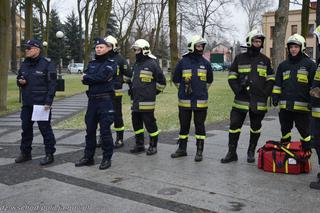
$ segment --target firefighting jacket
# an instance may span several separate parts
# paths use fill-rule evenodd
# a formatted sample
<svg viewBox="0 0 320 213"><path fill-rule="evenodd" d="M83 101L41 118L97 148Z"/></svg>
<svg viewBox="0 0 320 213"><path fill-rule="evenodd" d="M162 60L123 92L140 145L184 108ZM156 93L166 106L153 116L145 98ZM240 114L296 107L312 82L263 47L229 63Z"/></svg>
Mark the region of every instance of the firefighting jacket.
<svg viewBox="0 0 320 213"><path fill-rule="evenodd" d="M131 92L132 106L132 111L138 112L145 111L154 111L155 107L156 95L163 91L166 85L166 80L164 75L157 61L155 59L145 56L140 60L135 62L132 69L133 73Z"/></svg>
<svg viewBox="0 0 320 213"><path fill-rule="evenodd" d="M277 70L276 77L276 82L273 89L273 98L278 99L280 104L280 109L283 109L291 111L306 112L310 112L310 97L309 93L315 74L316 69L316 64L307 57L303 55L298 61L295 61L287 59L280 64Z"/></svg>
<svg viewBox="0 0 320 213"><path fill-rule="evenodd" d="M315 118L320 119L320 98L311 97L312 109L312 117ZM316 73L315 73L313 82L312 87L313 88L319 87L320 89L320 64L318 61L318 67Z"/></svg>
<svg viewBox="0 0 320 213"><path fill-rule="evenodd" d="M114 82L115 96L122 96L123 94L123 92L122 87L123 83L130 83L132 75L132 73L130 67L129 68L128 63L124 57L117 52L113 52L111 55L111 59L112 59L116 62L117 66L117 68L115 78L113 81Z"/></svg>
<svg viewBox="0 0 320 213"><path fill-rule="evenodd" d="M271 94L275 78L273 70L271 67L270 59L261 53L251 55L247 51L246 53L242 53L236 56L230 68L228 79L229 84L235 95L234 102L232 108L239 110L246 111L250 110L256 112L267 112L267 99Z"/></svg>
<svg viewBox="0 0 320 213"><path fill-rule="evenodd" d="M56 81L57 77L56 68L49 58L42 57L41 55L36 58L28 58L22 63L21 67L17 76L17 86L21 87L22 97L22 103L24 106L41 105L52 105L56 90ZM24 85L20 85L18 81L20 79L25 79L27 83Z"/></svg>
<svg viewBox="0 0 320 213"><path fill-rule="evenodd" d="M178 86L178 103L179 109L192 110L203 110L208 108L208 87L213 81L213 72L210 63L201 55L194 53L188 53L180 60L176 66L173 78L173 82Z"/></svg>
<svg viewBox="0 0 320 213"><path fill-rule="evenodd" d="M115 61L109 58L104 57L99 59L90 61L83 77L82 83L89 86L89 88L87 92L88 97L95 97L107 95L113 96L114 94L114 88L113 79L115 75L116 69L116 65Z"/></svg>

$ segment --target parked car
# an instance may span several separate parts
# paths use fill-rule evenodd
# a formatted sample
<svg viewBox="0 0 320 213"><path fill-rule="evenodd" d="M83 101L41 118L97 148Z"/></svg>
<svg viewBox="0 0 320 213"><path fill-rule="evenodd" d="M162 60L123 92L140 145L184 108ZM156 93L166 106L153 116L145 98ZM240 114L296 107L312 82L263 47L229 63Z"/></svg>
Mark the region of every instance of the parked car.
<svg viewBox="0 0 320 213"><path fill-rule="evenodd" d="M213 71L223 71L223 67L220 65L216 63L211 63L211 68L212 66Z"/></svg>
<svg viewBox="0 0 320 213"><path fill-rule="evenodd" d="M82 63L71 63L73 64L69 64L68 67L68 73L76 73L80 74L82 73L84 68L84 64Z"/></svg>

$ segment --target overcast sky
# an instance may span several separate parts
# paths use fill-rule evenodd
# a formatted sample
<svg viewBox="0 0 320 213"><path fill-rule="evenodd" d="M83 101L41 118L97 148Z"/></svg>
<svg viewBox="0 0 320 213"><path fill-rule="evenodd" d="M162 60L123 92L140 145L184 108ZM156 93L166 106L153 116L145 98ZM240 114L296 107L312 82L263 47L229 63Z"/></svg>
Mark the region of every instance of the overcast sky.
<svg viewBox="0 0 320 213"><path fill-rule="evenodd" d="M233 39L234 40L237 41L244 42L245 37L248 29L247 24L247 20L246 16L244 12L238 8L232 8L228 9L232 11L231 12L230 16L228 13L228 19L230 19L229 23L231 23L235 26L237 30L234 33L226 35L230 40L231 43ZM70 14L73 9L77 15L77 10L76 6L77 4L77 0L52 0L52 5L51 7L57 10L62 21L65 21L65 17L69 14ZM278 6L278 0L273 0L273 6L270 10L275 10ZM299 7L297 6L291 5L290 7L295 9Z"/></svg>

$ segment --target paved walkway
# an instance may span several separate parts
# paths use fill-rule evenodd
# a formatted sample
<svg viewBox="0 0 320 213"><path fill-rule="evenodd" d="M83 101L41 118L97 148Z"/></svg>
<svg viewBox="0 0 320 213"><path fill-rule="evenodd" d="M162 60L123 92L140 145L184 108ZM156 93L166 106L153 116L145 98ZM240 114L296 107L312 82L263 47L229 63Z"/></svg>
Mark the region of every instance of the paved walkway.
<svg viewBox="0 0 320 213"><path fill-rule="evenodd" d="M43 155L42 137L36 127L33 148L33 160L22 164L14 164L14 159L19 152L20 126L19 113L0 118L0 212L113 212L117 213L164 212L273 212L281 213L302 212L319 212L320 204L319 191L309 189L309 183L314 180L318 171L315 156L312 157L313 170L311 174L293 175L287 175L267 173L257 169L256 164L247 164L246 159L246 152L249 136L249 127L247 121L243 127L238 150L239 161L225 165L220 164L220 159L225 155L227 148L228 122L222 122L207 126L208 137L205 145L204 158L203 162L193 162L196 149L193 136L188 145L188 156L180 159L171 159L170 155L177 147L176 143L177 132L162 132L160 136L160 142L157 155L149 156L142 154L135 155L128 153L134 142L132 131L127 131L125 135L125 147L115 151L112 167L104 171L97 170L101 159L101 151L97 150L96 165L90 167L74 168L74 162L82 156L84 144L84 131L76 130L54 130L57 138L57 150L55 162L47 167L39 166L39 160ZM81 94L55 102L53 108L53 123L57 122L73 115L85 109L87 101L85 95ZM259 146L268 139L276 139L280 136L279 125L276 112L270 112L263 123L263 130ZM294 132L294 139L299 139L297 132Z"/></svg>

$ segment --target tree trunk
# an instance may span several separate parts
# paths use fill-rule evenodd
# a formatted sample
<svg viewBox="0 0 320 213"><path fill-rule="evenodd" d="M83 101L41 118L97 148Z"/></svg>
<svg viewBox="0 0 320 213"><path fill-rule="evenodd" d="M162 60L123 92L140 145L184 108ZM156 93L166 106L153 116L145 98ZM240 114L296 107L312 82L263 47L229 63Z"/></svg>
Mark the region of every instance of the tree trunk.
<svg viewBox="0 0 320 213"><path fill-rule="evenodd" d="M152 48L155 54L157 55L159 51L158 52L159 45L159 41L160 33L162 22L164 12L167 2L167 0L162 0L161 3L160 13L158 17L157 27L156 29L156 33L155 37L154 44L153 48Z"/></svg>
<svg viewBox="0 0 320 213"><path fill-rule="evenodd" d="M317 0L316 15L316 26L320 26L320 0ZM316 58L319 59L320 57L320 51L318 47L317 49L316 47ZM319 47L320 45L318 42L317 45Z"/></svg>
<svg viewBox="0 0 320 213"><path fill-rule="evenodd" d="M83 57L83 48L82 33L82 14L83 10L81 8L81 0L78 0L77 3L78 14L79 20L79 33L80 31L79 38L80 36L79 41L80 39L79 48L79 57L83 60L84 60Z"/></svg>
<svg viewBox="0 0 320 213"><path fill-rule="evenodd" d="M84 66L86 67L89 61L90 46L89 45L89 29L90 11L90 0L86 0L85 11L85 30L84 47Z"/></svg>
<svg viewBox="0 0 320 213"><path fill-rule="evenodd" d="M301 35L305 38L307 37L309 29L309 10L310 0L303 0L302 10L301 17Z"/></svg>
<svg viewBox="0 0 320 213"><path fill-rule="evenodd" d="M16 0L12 0L11 11L11 47L11 70L12 72L16 72L17 70L17 53L16 48L17 44L17 40L16 31L17 33L16 24Z"/></svg>
<svg viewBox="0 0 320 213"><path fill-rule="evenodd" d="M51 12L50 7L50 0L47 0L47 4L46 17L46 31L45 38L43 40L47 42L48 44L46 48L44 48L45 55L48 55L48 50L50 45L49 41L50 27L50 10Z"/></svg>
<svg viewBox="0 0 320 213"><path fill-rule="evenodd" d="M8 75L9 64L10 54L10 31L7 30L10 28L10 0L1 0L0 3L0 33L1 37L0 42L0 59L1 57L0 64L0 111L6 110L7 108L7 97Z"/></svg>
<svg viewBox="0 0 320 213"><path fill-rule="evenodd" d="M33 13L32 15L33 9L32 10L33 4L33 0L26 0L25 3L25 40L27 40L32 39L33 27Z"/></svg>
<svg viewBox="0 0 320 213"><path fill-rule="evenodd" d="M170 57L171 61L170 65L171 77L171 81L172 79L176 64L178 60L178 56L177 39L177 0L169 0L169 17L170 35Z"/></svg>
<svg viewBox="0 0 320 213"><path fill-rule="evenodd" d="M282 0L280 1L279 2L279 6L276 12L275 13L275 23L273 41L272 55L272 59L273 65L275 69L276 70L278 66L284 59L285 53L284 55L285 44L286 32L288 20L289 4L289 0Z"/></svg>
<svg viewBox="0 0 320 213"><path fill-rule="evenodd" d="M97 0L96 15L97 13L97 20L98 36L100 37L104 37L106 36L107 28L107 24L111 13L112 7L112 0Z"/></svg>

